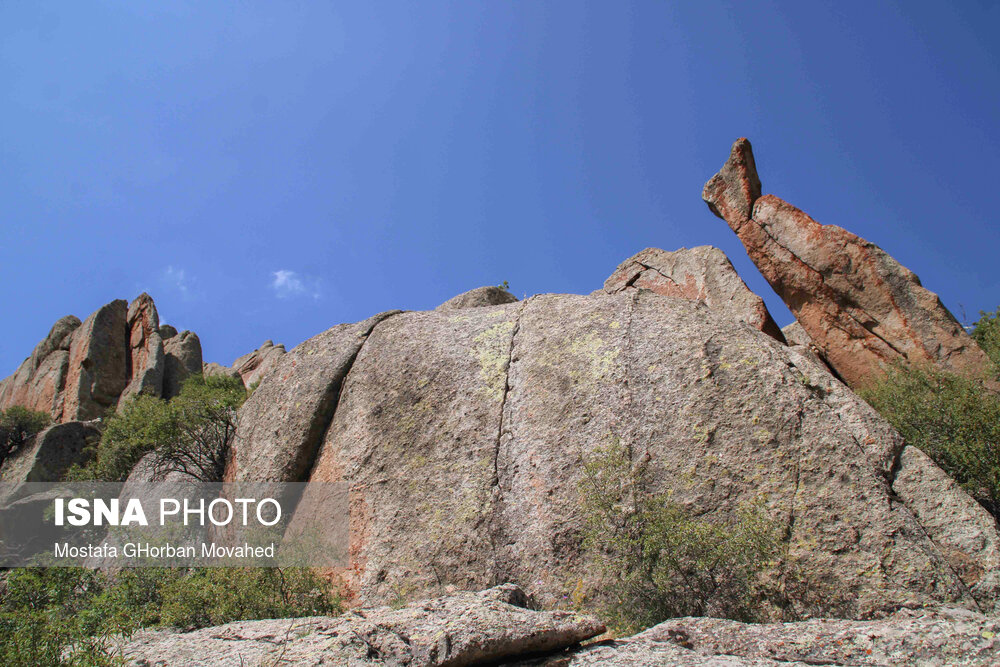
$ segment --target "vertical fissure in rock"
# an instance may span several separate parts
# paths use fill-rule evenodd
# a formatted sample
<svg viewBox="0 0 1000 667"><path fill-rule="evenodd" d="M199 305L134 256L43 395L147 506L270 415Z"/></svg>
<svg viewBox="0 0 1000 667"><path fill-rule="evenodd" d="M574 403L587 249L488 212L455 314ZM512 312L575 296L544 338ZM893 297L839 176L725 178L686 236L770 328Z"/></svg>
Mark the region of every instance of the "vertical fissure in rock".
<svg viewBox="0 0 1000 667"><path fill-rule="evenodd" d="M509 429L510 425L509 421L505 422L505 418L507 399L511 389L510 371L514 360L514 353L521 317L530 299L521 302L516 313L508 349L507 360L504 371L504 385L500 401L497 434L494 445L493 460L493 474L490 499L492 506L488 534L493 555L494 583L500 583L503 578L501 564L498 555L498 545L502 540L503 531L502 510L504 496L499 471L499 461L505 427Z"/></svg>
<svg viewBox="0 0 1000 667"><path fill-rule="evenodd" d="M326 388L323 399L314 414L301 451L301 459L296 466L298 474L291 478L309 482L321 447L334 420L343 388L357 359L368 340L378 326L389 319L404 311L389 311L376 321L371 326L362 336L362 342L345 363L339 377Z"/></svg>

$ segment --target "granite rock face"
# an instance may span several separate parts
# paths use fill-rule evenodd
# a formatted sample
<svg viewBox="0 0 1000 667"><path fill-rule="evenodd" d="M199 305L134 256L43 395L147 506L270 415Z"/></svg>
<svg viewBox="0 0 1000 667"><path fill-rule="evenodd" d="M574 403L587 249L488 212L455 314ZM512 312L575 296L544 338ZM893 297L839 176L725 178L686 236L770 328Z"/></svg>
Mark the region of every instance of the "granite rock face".
<svg viewBox="0 0 1000 667"><path fill-rule="evenodd" d="M61 318L14 374L0 381L0 411L15 405L49 413L54 420L63 422L95 419L116 408L120 402L141 393L167 398L175 396L184 377L202 370L201 347L197 335L187 331L178 334L172 326L159 324L159 316L152 298L144 292L130 304L122 300L116 300L98 309L83 322L73 316Z"/></svg>
<svg viewBox="0 0 1000 667"><path fill-rule="evenodd" d="M935 294L922 287L918 277L877 246L835 225L821 225L802 211L772 195L762 195L751 148L747 139L739 139L734 145L728 162L706 185L702 196L712 211L725 220L741 240L751 259L796 317L823 356L846 382L855 388L880 376L887 365L899 361L917 364L931 363L957 373L978 374L986 368L989 360Z"/></svg>
<svg viewBox="0 0 1000 667"><path fill-rule="evenodd" d="M274 345L273 341L267 340L256 350L240 357L234 362L232 367L241 377L246 387L250 387L258 383L272 371L286 352L283 344Z"/></svg>
<svg viewBox="0 0 1000 667"><path fill-rule="evenodd" d="M786 342L782 332L774 321L761 298L752 292L741 279L725 254L720 250L711 246L702 246L669 252L655 248L648 248L624 261L604 283L604 292L611 293L631 289L648 289L664 296L674 296L703 301L710 307L727 312L736 319L766 333L780 342Z"/></svg>
<svg viewBox="0 0 1000 667"><path fill-rule="evenodd" d="M516 302L517 298L504 288L497 286L484 286L460 294L439 305L435 310L451 310L499 305Z"/></svg>
<svg viewBox="0 0 1000 667"><path fill-rule="evenodd" d="M165 351L165 366L162 397L169 399L179 394L184 380L191 375L201 373L203 368L202 351L200 339L194 332L184 331L167 339L164 347Z"/></svg>
<svg viewBox="0 0 1000 667"><path fill-rule="evenodd" d="M0 469L0 482L7 483L42 482L59 482L72 465L77 464L82 465L88 462L93 455L92 448L100 438L100 431L96 423L74 421L54 425L32 436L22 448L5 461Z"/></svg>
<svg viewBox="0 0 1000 667"><path fill-rule="evenodd" d="M159 332L159 318L153 299L144 292L132 302L127 313L127 321L129 329L129 356L130 382L120 397L124 399L143 393L158 396L162 395L165 365L163 340Z"/></svg>
<svg viewBox="0 0 1000 667"><path fill-rule="evenodd" d="M221 667L280 664L307 666L311 665L433 667L496 664L529 655L560 650L602 633L605 627L595 619L569 612L528 610L523 592L514 586L504 585L478 593L459 593L394 609L386 607L356 610L338 618L320 617L239 622L187 633L142 630L119 647L129 664L138 667L200 667L209 664Z"/></svg>
<svg viewBox="0 0 1000 667"><path fill-rule="evenodd" d="M72 334L81 324L80 320L74 316L67 316L57 321L48 334L35 348L29 358L24 361L13 375L0 381L0 410L16 405L37 411L46 412L56 418L60 418L63 412L64 390L69 363L69 351Z"/></svg>
<svg viewBox="0 0 1000 667"><path fill-rule="evenodd" d="M581 545L583 462L613 441L624 444L634 460L648 462L650 492L667 494L702 517L729 517L744 503L763 500L770 517L786 534L789 562L812 577L808 585L820 610L857 617L877 616L903 605L950 601L974 610L993 609L990 584L997 578L996 529L988 515L955 486L926 472L922 484L909 484L901 458L905 449L898 434L802 346L788 347L699 300L663 296L647 289L586 296L545 295L506 305L457 310L403 313L331 329L288 354L279 369L265 378L244 409L228 479L346 481L351 485L351 565L340 574L350 595L365 604L440 594L449 587L470 590L510 581L522 586L543 605L557 604L571 594L597 599L604 587ZM945 526L934 503L964 508L960 524Z"/></svg>

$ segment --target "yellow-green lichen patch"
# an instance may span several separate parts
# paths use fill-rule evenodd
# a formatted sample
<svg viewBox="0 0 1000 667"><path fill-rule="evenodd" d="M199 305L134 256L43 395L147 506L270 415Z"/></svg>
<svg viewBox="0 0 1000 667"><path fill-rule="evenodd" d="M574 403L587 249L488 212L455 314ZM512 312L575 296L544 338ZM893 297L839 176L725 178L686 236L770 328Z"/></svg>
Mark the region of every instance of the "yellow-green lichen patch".
<svg viewBox="0 0 1000 667"><path fill-rule="evenodd" d="M506 386L506 376L509 359L511 338L515 324L513 320L498 323L478 334L473 340L472 354L476 359L480 368L480 376L484 384L484 389L489 396L497 400L501 400Z"/></svg>
<svg viewBox="0 0 1000 667"><path fill-rule="evenodd" d="M600 379L608 374L614 362L620 354L621 349L607 344L603 339L594 332L590 332L583 336L574 339L570 346L570 350L573 354L583 358L587 363L589 373L592 379Z"/></svg>

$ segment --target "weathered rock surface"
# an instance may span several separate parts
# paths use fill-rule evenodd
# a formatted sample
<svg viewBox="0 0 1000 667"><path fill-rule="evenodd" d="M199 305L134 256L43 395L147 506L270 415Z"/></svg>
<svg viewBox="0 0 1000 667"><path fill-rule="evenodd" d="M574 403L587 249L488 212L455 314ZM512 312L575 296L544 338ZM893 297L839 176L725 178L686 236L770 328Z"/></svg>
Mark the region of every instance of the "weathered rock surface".
<svg viewBox="0 0 1000 667"><path fill-rule="evenodd" d="M271 340L267 340L256 350L240 357L234 362L232 368L236 370L247 388L258 383L275 368L286 351L283 344L275 345Z"/></svg>
<svg viewBox="0 0 1000 667"><path fill-rule="evenodd" d="M495 286L484 286L460 294L439 305L435 310L451 310L499 305L516 302L517 298L503 287Z"/></svg>
<svg viewBox="0 0 1000 667"><path fill-rule="evenodd" d="M58 482L73 464L83 465L92 457L93 452L89 447L95 445L100 437L100 431L95 423L74 421L54 425L31 437L22 448L5 461L0 471L0 482L7 483L36 482Z"/></svg>
<svg viewBox="0 0 1000 667"><path fill-rule="evenodd" d="M879 376L886 365L898 361L935 364L957 373L979 374L988 366L988 358L933 293L922 287L918 278L879 247L839 227L820 224L799 209L772 195L762 196L749 141L740 138L734 145L729 159L718 174L707 183L702 196L713 212L722 217L739 237L754 263L794 314L827 361L852 386L857 387Z"/></svg>
<svg viewBox="0 0 1000 667"><path fill-rule="evenodd" d="M57 321L48 334L35 348L29 358L24 361L13 375L0 381L0 411L15 405L50 414L55 418L60 418L63 410L64 390L69 361L69 350L72 333L81 325L80 320L74 316L67 316Z"/></svg>
<svg viewBox="0 0 1000 667"><path fill-rule="evenodd" d="M102 307L89 316L72 334L69 353L68 370L65 387L65 399L61 421L78 420L85 421L103 416L105 412L115 407L120 396L129 382L129 355L128 342L130 334L127 319L127 303L123 300L116 300Z"/></svg>
<svg viewBox="0 0 1000 667"><path fill-rule="evenodd" d="M974 609L993 608L983 581L994 581L998 571L992 550L997 534L984 510L929 475L904 498L892 488L904 444L892 428L803 348L787 347L703 303L642 290L588 296L546 295L503 306L400 314L380 322L338 326L297 349L264 381L244 409L230 479L346 481L351 485L351 567L342 573L349 592L365 604L440 594L449 586L469 590L513 580L547 606L571 595L599 599L603 586L582 550L581 462L612 441L625 444L635 460L648 460L651 492L667 493L703 517L729 517L741 504L761 499L787 538L789 563L809 576L801 594L810 611L874 617L905 605L948 600ZM925 526L916 510L935 495L966 507L965 525L982 533L978 539L951 538L932 512ZM976 580L955 571L950 543L966 555Z"/></svg>
<svg viewBox="0 0 1000 667"><path fill-rule="evenodd" d="M164 382L165 362L163 341L159 333L159 318L154 302L148 294L143 293L130 304L127 314L127 321L129 329L129 358L130 380L120 399L126 399L141 393L157 396L161 396Z"/></svg>
<svg viewBox="0 0 1000 667"><path fill-rule="evenodd" d="M142 392L169 398L176 394L183 379L192 373L200 373L202 368L201 347L196 334L186 331L179 335L173 327L159 324L159 316L152 298L144 292L130 304L122 300L113 301L94 312L82 323L74 315L61 318L14 374L0 381L0 410L16 405L49 413L55 421L90 420L101 416L121 401Z"/></svg>
<svg viewBox="0 0 1000 667"><path fill-rule="evenodd" d="M674 296L704 301L709 307L721 310L782 342L786 339L768 311L762 299L751 291L741 279L725 254L720 250L711 246L701 246L669 252L655 248L648 248L624 261L606 281L603 288L606 293L613 293L630 289L648 289L665 296Z"/></svg>
<svg viewBox="0 0 1000 667"><path fill-rule="evenodd" d="M421 667L493 664L522 656L562 649L602 633L605 628L595 619L564 611L532 611L526 608L524 594L515 586L505 585L478 593L460 593L395 609L385 607L353 611L339 618L321 617L241 622L185 633L144 630L125 642L121 651L135 667L199 667L209 664L221 667L270 664L307 665L372 665Z"/></svg>
<svg viewBox="0 0 1000 667"><path fill-rule="evenodd" d="M200 339L193 331L184 331L167 339L164 346L165 354L165 366L162 397L171 398L179 394L182 385L185 379L191 375L202 372L203 363Z"/></svg>
<svg viewBox="0 0 1000 667"><path fill-rule="evenodd" d="M341 385L359 350L376 324L399 311L378 314L362 323L339 325L302 343L290 352L271 356L277 359L275 365L241 409L229 467L226 474L226 480L262 482L303 481L308 475L320 441L333 415L341 390Z"/></svg>
<svg viewBox="0 0 1000 667"><path fill-rule="evenodd" d="M536 664L582 667L588 665L660 665L671 667L702 665L723 666L820 665L949 666L994 666L1000 658L1000 620L958 608L941 607L925 609L905 609L884 620L860 621L820 619L784 624L746 624L713 618L685 618L668 621L627 639L597 644L575 651L570 655Z"/></svg>
<svg viewBox="0 0 1000 667"><path fill-rule="evenodd" d="M238 371L232 368L223 366L215 362L203 363L203 368L202 372L205 377L229 377L242 379Z"/></svg>

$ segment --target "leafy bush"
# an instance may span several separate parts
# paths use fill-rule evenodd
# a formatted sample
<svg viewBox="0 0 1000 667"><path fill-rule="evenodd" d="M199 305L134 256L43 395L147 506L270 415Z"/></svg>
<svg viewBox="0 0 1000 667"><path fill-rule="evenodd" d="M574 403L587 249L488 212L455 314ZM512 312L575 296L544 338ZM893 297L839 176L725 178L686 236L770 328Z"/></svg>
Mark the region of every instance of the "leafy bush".
<svg viewBox="0 0 1000 667"><path fill-rule="evenodd" d="M971 335L991 359L996 368L1000 369L1000 306L992 313L980 310L980 318L975 324Z"/></svg>
<svg viewBox="0 0 1000 667"><path fill-rule="evenodd" d="M80 480L123 481L142 457L152 451L158 452L156 472L161 475L171 471L180 471L202 481L220 481L235 430L237 411L247 397L240 379L194 375L185 380L179 395L168 402L145 394L139 395L121 406L108 420L94 459L86 467L72 469L69 478Z"/></svg>
<svg viewBox="0 0 1000 667"><path fill-rule="evenodd" d="M21 448L32 435L41 431L50 424L51 420L49 413L35 411L19 406L13 406L4 411L0 411L0 466L11 455Z"/></svg>
<svg viewBox="0 0 1000 667"><path fill-rule="evenodd" d="M1000 518L1000 397L986 388L982 380L965 377L934 369L899 366L891 369L885 377L858 392L899 431L908 444L916 446L927 454L971 495L996 517Z"/></svg>
<svg viewBox="0 0 1000 667"><path fill-rule="evenodd" d="M24 568L10 571L5 594L0 602L0 665L97 666L123 664L114 655L114 639L146 626L171 626L190 629L232 621L341 613L340 600L326 592L328 584L308 569L222 568L173 569L145 568L124 570L112 576L81 568Z"/></svg>
<svg viewBox="0 0 1000 667"><path fill-rule="evenodd" d="M647 491L645 465L633 466L625 448L616 442L585 462L581 493L587 520L583 544L601 566L609 598L604 612L612 625L622 632L633 632L672 617L692 615L754 620L757 616L758 586L761 575L780 553L779 533L758 505L742 507L735 519L715 521L693 517L683 506Z"/></svg>

